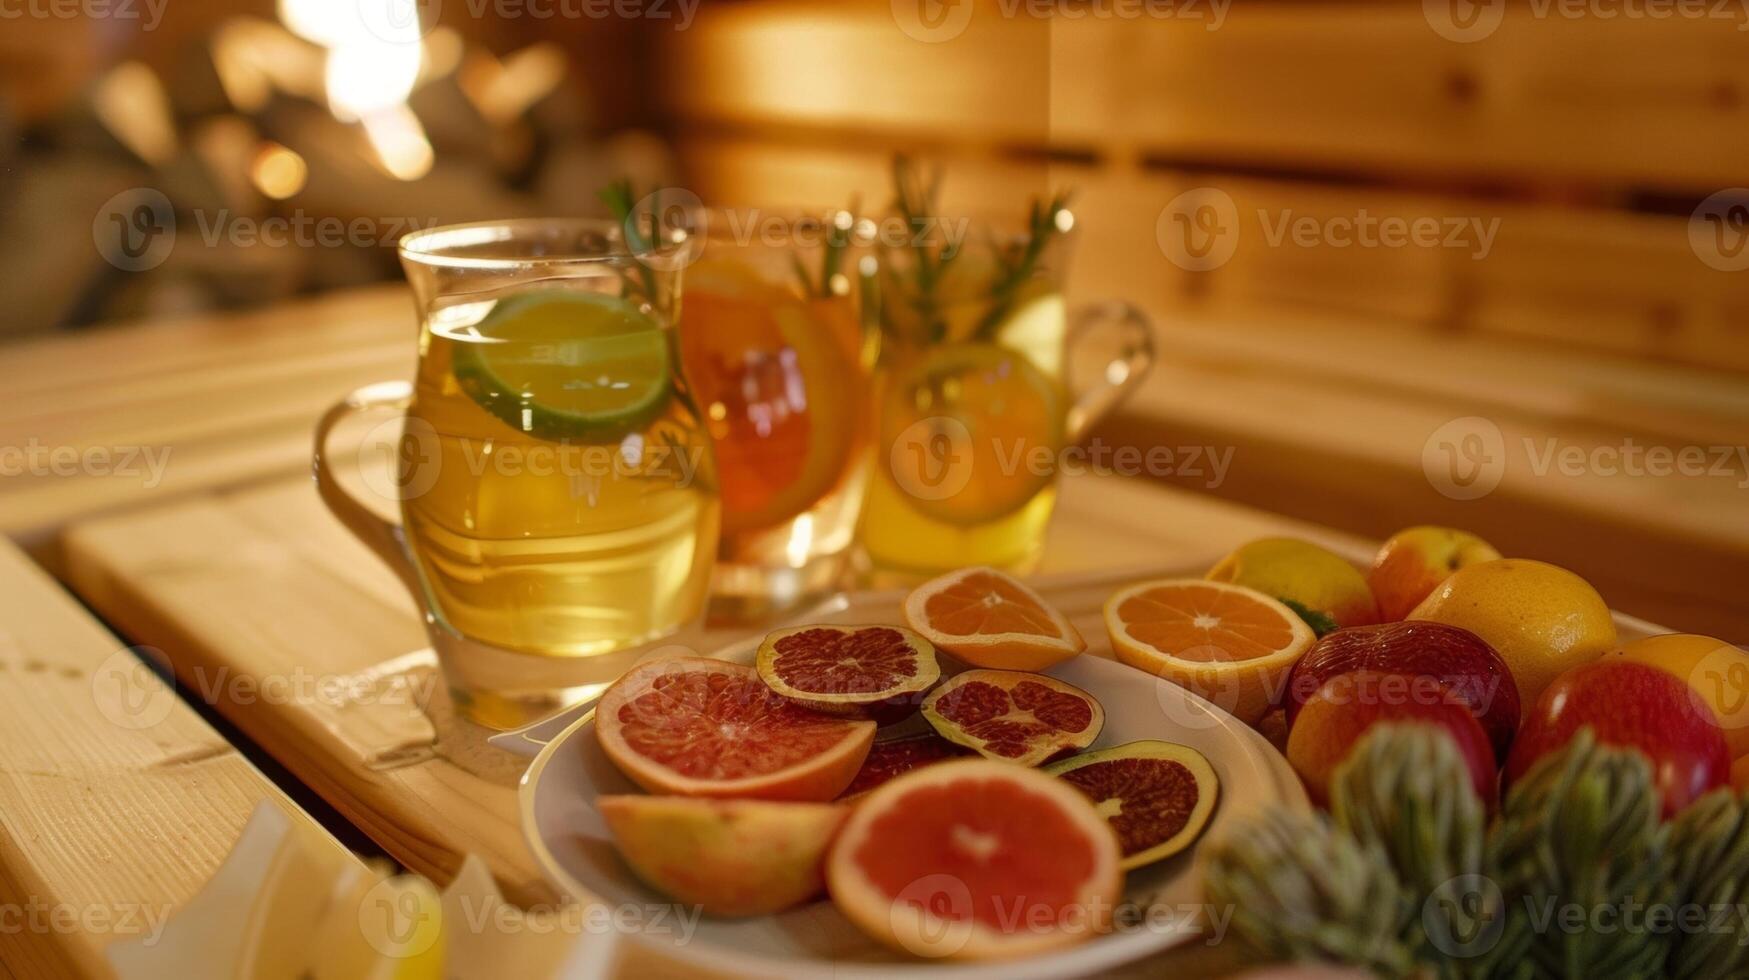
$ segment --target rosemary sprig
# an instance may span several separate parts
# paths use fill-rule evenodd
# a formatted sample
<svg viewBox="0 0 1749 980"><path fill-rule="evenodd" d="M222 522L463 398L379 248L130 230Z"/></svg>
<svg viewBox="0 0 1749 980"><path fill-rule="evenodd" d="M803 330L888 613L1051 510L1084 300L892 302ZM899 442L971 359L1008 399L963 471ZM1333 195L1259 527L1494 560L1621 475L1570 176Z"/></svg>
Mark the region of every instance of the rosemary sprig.
<svg viewBox="0 0 1749 980"><path fill-rule="evenodd" d="M644 298L653 303L656 298L656 288L650 269L635 257L638 253L651 251L653 246L651 241L632 219L636 198L632 182L628 177L607 184L596 195L607 207L621 227L628 250L633 255L642 284ZM632 294L632 284L628 278L625 284L625 296ZM653 202L655 214L661 214L658 201Z"/></svg>
<svg viewBox="0 0 1749 980"><path fill-rule="evenodd" d="M922 340L933 343L945 339L946 329L936 291L945 273L960 253L954 242L939 246L929 243L929 232L936 216L942 170L938 165L925 176L906 154L896 154L893 163L895 198L892 206L904 223L909 233L906 246L912 254L914 287L910 294L895 298L912 308L922 326Z"/></svg>
<svg viewBox="0 0 1749 980"><path fill-rule="evenodd" d="M974 332L979 339L987 338L1007 317L1020 290L1034 275L1039 262L1052 238L1063 233L1058 214L1066 211L1070 196L1068 191L1053 196L1046 204L1035 198L1030 204L1025 239L1006 249L993 246L1001 270L992 291L992 304Z"/></svg>
<svg viewBox="0 0 1749 980"><path fill-rule="evenodd" d="M838 226L832 215L826 218L820 273L817 285L808 272L799 255L792 254L792 263L805 297L827 299L835 294L832 285L834 279L841 274L843 261L854 231L854 217L860 210L860 199L853 197L848 211L842 213L851 216L851 223L843 227Z"/></svg>

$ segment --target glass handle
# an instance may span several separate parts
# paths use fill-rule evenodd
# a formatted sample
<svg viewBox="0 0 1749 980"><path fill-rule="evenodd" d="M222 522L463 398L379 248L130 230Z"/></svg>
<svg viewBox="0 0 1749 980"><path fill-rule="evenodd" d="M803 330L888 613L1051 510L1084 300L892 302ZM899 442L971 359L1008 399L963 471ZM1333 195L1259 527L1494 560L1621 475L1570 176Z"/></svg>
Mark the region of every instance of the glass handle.
<svg viewBox="0 0 1749 980"><path fill-rule="evenodd" d="M403 414L411 402L413 388L406 381L375 383L355 390L325 413L316 426L312 459L312 471L319 495L331 513L394 572L418 602L423 602L418 576L406 549L404 532L399 524L385 519L340 483L333 472L328 445L333 430L350 417L369 411L392 411Z"/></svg>
<svg viewBox="0 0 1749 980"><path fill-rule="evenodd" d="M1068 413L1067 433L1070 443L1078 443L1091 427L1117 407L1147 375L1155 362L1155 346L1151 320L1138 308L1126 301L1109 300L1078 309L1071 315L1066 338L1067 356L1072 360L1077 349L1098 332L1117 331L1119 347L1118 354L1105 364L1096 383L1074 394L1075 400Z"/></svg>

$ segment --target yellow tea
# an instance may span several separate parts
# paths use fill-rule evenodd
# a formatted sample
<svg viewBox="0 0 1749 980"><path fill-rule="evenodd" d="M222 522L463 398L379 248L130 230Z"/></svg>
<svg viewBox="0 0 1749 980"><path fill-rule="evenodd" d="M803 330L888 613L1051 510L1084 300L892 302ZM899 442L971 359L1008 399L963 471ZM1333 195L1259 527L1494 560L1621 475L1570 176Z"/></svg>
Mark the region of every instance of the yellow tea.
<svg viewBox="0 0 1749 980"><path fill-rule="evenodd" d="M413 403L408 410L401 463L404 528L432 609L450 628L471 639L510 651L556 657L582 656L619 649L667 631L699 610L707 588L719 517L708 437L681 379L673 331L631 300L577 289L541 288L439 307L426 322Z"/></svg>

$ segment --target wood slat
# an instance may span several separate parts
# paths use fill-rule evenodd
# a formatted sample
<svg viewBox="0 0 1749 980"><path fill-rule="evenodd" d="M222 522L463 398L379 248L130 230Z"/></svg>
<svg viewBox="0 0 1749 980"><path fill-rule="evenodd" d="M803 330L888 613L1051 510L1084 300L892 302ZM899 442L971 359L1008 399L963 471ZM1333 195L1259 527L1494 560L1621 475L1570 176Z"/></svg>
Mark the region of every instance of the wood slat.
<svg viewBox="0 0 1749 980"><path fill-rule="evenodd" d="M38 546L53 529L73 516L152 503L195 492L297 473L308 467L310 433L319 414L351 389L372 382L412 375L416 322L404 287L392 286L353 291L246 314L191 317L101 329L0 350L0 372L18 382L9 388L15 408L0 424L0 448L37 454L38 465L7 477L0 489L0 530ZM104 451L107 456L93 472L56 473L41 453Z"/></svg>
<svg viewBox="0 0 1749 980"><path fill-rule="evenodd" d="M0 934L0 962L24 976L109 976L102 950L111 941L145 935L194 894L216 870L259 801L269 800L340 848L131 654L18 550L0 541L0 778L0 902L13 914Z"/></svg>
<svg viewBox="0 0 1749 980"><path fill-rule="evenodd" d="M1510 4L1497 31L1476 43L1456 43L1438 34L1416 3L1232 4L1215 30L1211 4L1172 5L1190 17L1034 19L1024 3L980 0L965 31L935 44L906 33L885 0L827 4L792 1L707 7L690 30L664 36L667 70L658 78L667 106L688 123L749 128L823 127L842 141L885 137L967 144L1021 144L1182 161L1217 159L1236 165L1415 176L1421 179L1530 178L1710 191L1740 182L1742 160L1749 157L1749 63L1741 58L1742 10L1733 18L1538 17L1532 5Z"/></svg>

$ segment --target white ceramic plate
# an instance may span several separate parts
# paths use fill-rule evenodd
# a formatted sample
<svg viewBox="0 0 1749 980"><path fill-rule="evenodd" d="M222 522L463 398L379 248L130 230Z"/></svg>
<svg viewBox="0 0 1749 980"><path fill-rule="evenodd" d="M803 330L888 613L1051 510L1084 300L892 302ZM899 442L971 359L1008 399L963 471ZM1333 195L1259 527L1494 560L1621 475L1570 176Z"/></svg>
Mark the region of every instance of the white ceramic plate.
<svg viewBox="0 0 1749 980"><path fill-rule="evenodd" d="M956 964L903 958L862 935L825 900L770 917L748 920L702 920L688 941L671 928L623 937L663 948L669 955L718 971L763 978L830 977L840 980L879 976L1006 980L1079 976L1114 967L1164 950L1196 935L1185 912L1203 901L1195 847L1166 861L1129 873L1125 898L1162 910L1151 926L1112 933L1057 953L992 964ZM1280 807L1306 808L1305 791L1283 757L1256 732L1190 692L1089 652L1049 672L1092 693L1104 707L1107 721L1095 748L1141 739L1162 739L1194 746L1208 758L1221 781L1215 816L1200 840L1207 840L1246 819ZM584 711L544 726L495 743L512 748L542 746L523 779L520 798L524 831L535 857L554 886L573 897L642 909L667 902L637 879L618 856L592 804L597 795L639 791L608 761L594 735L593 713ZM1104 649L1104 630L1086 621L1098 608L1073 593L1107 596L1113 586L1102 579L1065 588L1063 605L1096 650ZM856 623L897 622L899 595L863 596L817 621ZM714 654L724 659L751 664L756 637Z"/></svg>

